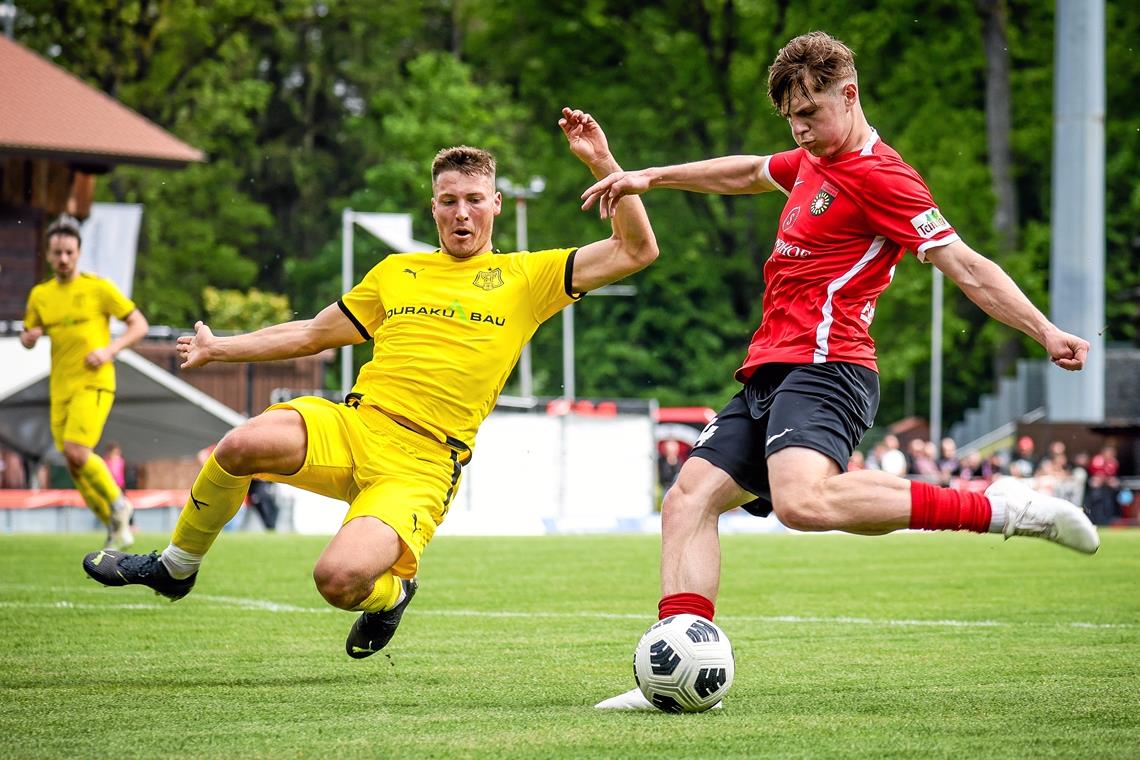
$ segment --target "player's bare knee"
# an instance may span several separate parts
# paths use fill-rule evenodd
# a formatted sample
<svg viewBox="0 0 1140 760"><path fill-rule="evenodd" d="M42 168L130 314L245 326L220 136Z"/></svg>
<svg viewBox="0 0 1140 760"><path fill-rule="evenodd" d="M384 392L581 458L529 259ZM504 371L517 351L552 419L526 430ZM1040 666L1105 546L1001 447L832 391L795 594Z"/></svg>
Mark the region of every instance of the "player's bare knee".
<svg viewBox="0 0 1140 760"><path fill-rule="evenodd" d="M313 571L314 581L319 592L328 603L337 608L348 610L354 609L368 596L371 586L375 579L366 577L352 569L326 562L318 562Z"/></svg>
<svg viewBox="0 0 1140 760"><path fill-rule="evenodd" d="M675 483L667 492L662 503L662 531L675 530L687 531L692 524L700 522L706 517L705 512L709 507L695 493L688 491L679 483Z"/></svg>
<svg viewBox="0 0 1140 760"><path fill-rule="evenodd" d="M222 469L231 474L238 476L256 474L252 461L256 452L256 435L251 435L247 425L243 425L229 431L214 449L213 454L215 460Z"/></svg>
<svg viewBox="0 0 1140 760"><path fill-rule="evenodd" d="M63 453L66 460L69 471L75 473L85 465L91 450L79 444L69 442L65 442L63 449Z"/></svg>

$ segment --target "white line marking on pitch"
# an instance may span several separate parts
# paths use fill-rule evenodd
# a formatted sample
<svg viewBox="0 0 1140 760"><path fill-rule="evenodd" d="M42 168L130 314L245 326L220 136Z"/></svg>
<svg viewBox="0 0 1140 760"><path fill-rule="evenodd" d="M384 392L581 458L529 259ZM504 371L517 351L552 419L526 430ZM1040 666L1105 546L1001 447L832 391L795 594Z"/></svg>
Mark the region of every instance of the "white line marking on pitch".
<svg viewBox="0 0 1140 760"><path fill-rule="evenodd" d="M987 620L963 620L879 619L843 616L784 616L724 615L717 619L735 622L796 624L803 625L847 625L901 627L998 628L1007 627L1062 627L1089 629L1134 629L1140 626L1131 623L1049 622L1018 622ZM553 619L582 618L616 620L647 620L647 616L637 614L576 611L558 612L534 611L530 612L429 609L417 609L414 614L444 617L511 619ZM192 598L225 607L232 607L245 610L278 613L326 614L339 611L331 607L306 607L263 600L202 594L197 594ZM164 601L156 603L106 604L61 600L53 602L28 602L0 601L0 607L36 609L121 610L164 609L170 605Z"/></svg>

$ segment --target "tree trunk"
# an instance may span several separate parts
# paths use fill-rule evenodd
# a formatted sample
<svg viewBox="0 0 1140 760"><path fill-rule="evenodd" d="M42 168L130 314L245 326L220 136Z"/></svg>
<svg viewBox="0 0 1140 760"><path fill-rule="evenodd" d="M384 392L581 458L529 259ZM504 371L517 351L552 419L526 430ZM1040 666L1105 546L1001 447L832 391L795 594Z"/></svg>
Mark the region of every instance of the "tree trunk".
<svg viewBox="0 0 1140 760"><path fill-rule="evenodd" d="M983 23L983 41L986 63L986 81L985 102L987 149L995 207L993 222L999 260L1016 249L1018 245L1018 206L1016 189L1012 174L1010 57L1006 32L1007 15L1006 0L975 0L975 4ZM994 358L994 384L1007 373L1021 355L1020 338L1012 335L1000 348Z"/></svg>

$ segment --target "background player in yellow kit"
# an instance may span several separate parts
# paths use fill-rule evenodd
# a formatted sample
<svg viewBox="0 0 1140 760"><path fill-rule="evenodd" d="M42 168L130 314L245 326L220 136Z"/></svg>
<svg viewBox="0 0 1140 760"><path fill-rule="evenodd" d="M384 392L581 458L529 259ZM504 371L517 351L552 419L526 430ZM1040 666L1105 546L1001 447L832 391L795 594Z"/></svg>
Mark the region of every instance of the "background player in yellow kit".
<svg viewBox="0 0 1140 760"><path fill-rule="evenodd" d="M86 504L107 527L107 547L128 548L134 541L129 526L132 507L101 457L94 452L115 398L114 356L144 337L149 323L131 300L125 297L110 280L77 270L82 247L79 226L71 219L60 219L48 228L46 257L54 277L35 286L29 294L21 339L22 345L31 350L43 334L51 338L50 411L54 445L65 455L68 469ZM111 341L109 318L113 316L127 323L124 334Z"/></svg>
<svg viewBox="0 0 1140 760"><path fill-rule="evenodd" d="M331 605L362 612L349 633L345 648L351 657L366 657L387 645L415 591L420 555L445 516L474 443L477 428L492 408L524 346L542 322L589 291L644 268L659 255L643 203L635 196L622 199L612 220L612 237L582 247L502 254L492 251L492 228L503 202L495 187L495 160L487 151L458 146L440 151L433 162L431 207L441 241L438 252L390 255L378 264L353 289L312 319L279 324L244 335L220 338L199 322L194 335L179 338L179 352L187 369L215 361L263 361L299 356L373 339L374 351L343 405L308 396L275 406L225 435L199 474L168 547L160 554L130 555L108 550L87 555L83 565L89 575L107 586L143 584L174 600L190 592L204 553L239 507L254 474L350 502L349 513L313 569L317 589ZM590 115L566 108L559 122L572 151L598 179L618 170L600 126Z"/></svg>

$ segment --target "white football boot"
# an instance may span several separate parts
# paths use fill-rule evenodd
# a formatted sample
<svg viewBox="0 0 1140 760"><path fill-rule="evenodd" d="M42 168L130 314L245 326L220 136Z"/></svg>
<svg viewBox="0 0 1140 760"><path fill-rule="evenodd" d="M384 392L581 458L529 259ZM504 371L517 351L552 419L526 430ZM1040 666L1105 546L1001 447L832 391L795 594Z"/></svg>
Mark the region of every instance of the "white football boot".
<svg viewBox="0 0 1140 760"><path fill-rule="evenodd" d="M1007 539L1016 536L1032 536L1046 539L1086 554L1093 554L1098 550L1100 543L1097 531L1082 509L1062 499L1034 491L1016 478L1006 477L996 481L986 489L985 496L993 502L1004 506L1007 513L1002 535Z"/></svg>
<svg viewBox="0 0 1140 760"><path fill-rule="evenodd" d="M604 700L595 705L595 709L612 710L656 710L638 687L626 692Z"/></svg>
<svg viewBox="0 0 1140 760"><path fill-rule="evenodd" d="M595 709L610 710L656 710L657 708L647 699L639 688L635 688L629 691L604 700L595 705ZM723 708L723 702L718 702L711 709L719 709Z"/></svg>
<svg viewBox="0 0 1140 760"><path fill-rule="evenodd" d="M108 547L124 551L134 544L135 538L130 524L130 520L134 510L132 503L128 500L124 494L112 505L111 524L108 539Z"/></svg>

